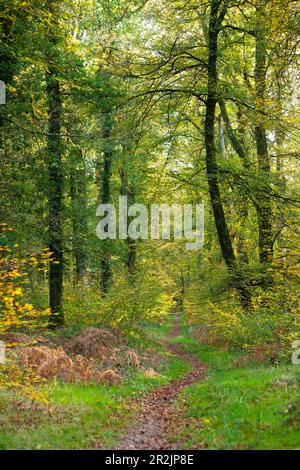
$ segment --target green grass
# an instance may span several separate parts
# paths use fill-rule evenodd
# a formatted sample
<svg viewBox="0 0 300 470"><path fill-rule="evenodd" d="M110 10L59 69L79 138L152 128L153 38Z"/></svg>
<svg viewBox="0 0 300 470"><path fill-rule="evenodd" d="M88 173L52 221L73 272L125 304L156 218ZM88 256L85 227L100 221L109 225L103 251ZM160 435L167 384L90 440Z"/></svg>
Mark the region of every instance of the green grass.
<svg viewBox="0 0 300 470"><path fill-rule="evenodd" d="M181 343L189 352L198 356L201 362L207 365L206 380L185 388L180 394L176 403L181 417L178 422L177 433L174 438L179 448L232 449L293 449L300 448L300 401L299 397L300 371L299 366L266 366L250 364L242 368L234 367L233 362L238 356L237 352L223 351L201 344L190 338L190 328L182 328L182 334L170 341ZM138 409L139 398L153 388L167 383L184 375L190 370L190 366L182 360L163 352L163 342L171 328L171 319L163 325L144 325L148 340L144 343L156 354L160 351L161 363L157 368L158 376L148 377L140 371L129 368L125 371L126 377L120 386L53 383L47 385L51 406L51 413L21 404L20 409L7 398L0 400L0 449L74 449L113 448L124 433ZM142 340L138 340L137 345L142 348Z"/></svg>
<svg viewBox="0 0 300 470"><path fill-rule="evenodd" d="M252 365L242 368L235 368L232 363L238 354L218 350L198 343L184 336L180 339L189 352L196 354L202 362L208 365L205 381L196 383L184 390L179 397L176 406L185 410L181 426L175 439L180 440L182 448L235 449L293 449L300 448L300 403L299 396L300 374L299 366L272 366Z"/></svg>
<svg viewBox="0 0 300 470"><path fill-rule="evenodd" d="M137 404L134 399L155 387L167 383L171 380L176 379L188 372L189 368L188 363L164 353L161 357L162 361L158 369L159 375L154 377L148 377L141 372L131 369L126 370L126 378L120 386L55 383L48 385L48 390L52 411L47 413L32 409L16 409L15 403L11 403L8 399L2 401L0 407L0 449L85 449L101 447L106 448L112 446L117 442L119 435L123 433L137 409ZM163 340L165 328L162 333L158 327L153 327L151 333Z"/></svg>

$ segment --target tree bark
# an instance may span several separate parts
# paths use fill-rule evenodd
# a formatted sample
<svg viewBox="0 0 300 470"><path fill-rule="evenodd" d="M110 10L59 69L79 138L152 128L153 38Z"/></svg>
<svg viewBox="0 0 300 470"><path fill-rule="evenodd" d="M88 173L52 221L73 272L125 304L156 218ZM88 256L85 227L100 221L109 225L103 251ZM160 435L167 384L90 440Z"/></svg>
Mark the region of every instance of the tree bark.
<svg viewBox="0 0 300 470"><path fill-rule="evenodd" d="M205 125L206 168L210 196L214 219L217 231L219 243L223 258L231 274L234 285L240 296L241 302L244 307L248 309L250 302L250 295L246 280L240 275L230 235L225 216L218 179L218 168L216 158L215 135L216 107L218 99L218 74L217 69L218 47L218 36L222 22L226 13L226 8L227 2L223 2L221 10L220 7L221 3L217 0L211 0L211 6L208 35L208 47L209 51L208 62L208 78L206 108Z"/></svg>
<svg viewBox="0 0 300 470"><path fill-rule="evenodd" d="M266 50L266 43L264 19L266 12L265 8L267 3L266 0L258 0L256 8L256 37L255 60L255 75L256 97L256 112L255 135L256 147L259 173L266 187L269 187L270 177L270 160L268 152L264 113L266 104L265 100L266 88L266 75L267 71L266 64L267 55ZM261 264L269 263L272 261L273 253L273 240L272 219L271 198L266 190L263 196L257 196L258 203L257 207L259 231L259 256Z"/></svg>
<svg viewBox="0 0 300 470"><path fill-rule="evenodd" d="M49 238L49 249L52 254L50 262L49 279L49 291L51 315L50 322L53 326L58 326L64 324L64 317L62 307L63 277L63 255L62 212L62 186L63 182L61 156L62 152L61 143L61 95L59 82L51 65L46 73L46 80L48 104L48 196L49 220L48 218Z"/></svg>
<svg viewBox="0 0 300 470"><path fill-rule="evenodd" d="M218 13L219 11L219 4L218 0L211 0L211 9L208 34L208 46L209 50L208 67L208 85L206 106L205 127L206 164L206 166L209 190L213 213L217 231L220 246L225 263L230 269L234 266L236 261L228 228L224 212L220 191L218 179L218 171L216 159L215 136L215 119L217 99L217 65L218 45L219 23Z"/></svg>
<svg viewBox="0 0 300 470"><path fill-rule="evenodd" d="M129 183L128 179L128 172L126 168L126 164L124 161L122 167L120 171L120 177L121 181L120 194L124 196L127 196L128 206L134 204L135 200L135 193L133 185ZM128 270L129 274L134 274L136 271L136 259L137 255L136 251L137 247L137 241L128 237L126 240L126 256L125 265ZM123 145L123 155L125 159L127 157L128 147ZM127 229L130 223L130 216L127 219Z"/></svg>
<svg viewBox="0 0 300 470"><path fill-rule="evenodd" d="M73 252L75 260L75 283L77 284L84 279L86 272L87 257L86 252L87 220L87 215L86 200L87 196L86 183L86 171L85 162L82 149L78 147L74 147L74 149L71 161L70 176L70 189L72 212L72 221L73 235L72 240L73 248Z"/></svg>
<svg viewBox="0 0 300 470"><path fill-rule="evenodd" d="M108 110L104 115L103 123L102 136L104 144L103 150L103 154L102 179L102 187L101 200L102 204L106 204L110 202L110 186L111 172L112 158L113 154L112 149L111 135L112 129L112 118L111 114ZM103 241L102 247L103 249L101 261L101 267L102 275L101 279L102 289L104 293L107 293L109 289L112 274L110 262L110 243L108 239Z"/></svg>
<svg viewBox="0 0 300 470"><path fill-rule="evenodd" d="M13 49L13 41L11 38L11 33L12 21L9 19L4 17L0 22L0 29L1 33L0 40L0 78L6 85L11 82L15 73L17 66L17 60L12 51ZM5 105L0 105L0 128L4 125L5 121L3 114L5 113ZM2 149L2 142L0 142L1 147Z"/></svg>

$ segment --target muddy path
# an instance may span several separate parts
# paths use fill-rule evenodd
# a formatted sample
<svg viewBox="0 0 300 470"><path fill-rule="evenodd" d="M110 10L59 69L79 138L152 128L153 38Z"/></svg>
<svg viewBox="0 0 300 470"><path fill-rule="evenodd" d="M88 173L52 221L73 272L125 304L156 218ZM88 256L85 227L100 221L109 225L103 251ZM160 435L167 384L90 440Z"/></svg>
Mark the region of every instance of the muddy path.
<svg viewBox="0 0 300 470"><path fill-rule="evenodd" d="M157 388L148 394L142 403L140 415L136 417L136 420L132 427L128 429L127 434L119 441L118 450L123 450L127 449L134 450L170 450L178 448L178 443L172 442L172 430L176 429L176 421L178 417L177 413L172 406L178 395L184 388L192 384L196 381L204 379L204 374L205 366L198 361L196 357L186 352L180 344L167 343L167 348L170 353L178 356L190 364L193 369L182 378L173 381L166 385ZM174 314L174 322L170 337L173 338L177 337L180 333L179 317Z"/></svg>

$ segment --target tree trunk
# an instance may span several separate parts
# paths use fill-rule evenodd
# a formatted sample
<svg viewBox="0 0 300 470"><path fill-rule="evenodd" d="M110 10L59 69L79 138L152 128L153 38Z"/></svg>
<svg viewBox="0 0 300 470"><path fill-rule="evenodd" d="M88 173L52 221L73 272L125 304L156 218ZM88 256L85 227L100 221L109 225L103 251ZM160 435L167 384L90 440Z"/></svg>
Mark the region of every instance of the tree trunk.
<svg viewBox="0 0 300 470"><path fill-rule="evenodd" d="M102 189L101 200L102 204L107 204L110 200L110 184L111 172L112 158L113 154L112 149L111 135L112 129L112 117L110 112L106 112L104 115L103 124L102 136L104 144L103 150L103 154L102 179ZM101 262L102 280L102 289L104 293L107 293L109 289L111 278L112 273L110 263L110 242L107 238L107 240L103 240L102 245L103 250L102 255Z"/></svg>
<svg viewBox="0 0 300 470"><path fill-rule="evenodd" d="M208 39L209 54L208 65L208 86L206 106L205 129L206 166L209 190L213 213L217 231L220 246L224 260L227 266L231 269L235 264L235 257L230 236L225 217L220 191L218 179L218 171L216 159L215 136L215 119L217 99L217 65L218 43L218 16L219 4L218 0L211 0L211 11L209 24Z"/></svg>
<svg viewBox="0 0 300 470"><path fill-rule="evenodd" d="M77 284L81 281L83 281L86 273L86 265L87 261L86 250L87 223L86 192L87 194L86 185L86 170L84 156L81 148L75 147L72 160L71 160L70 183L70 188L72 211L72 219L73 235L72 239L73 247L73 252L75 260L75 283Z"/></svg>
<svg viewBox="0 0 300 470"><path fill-rule="evenodd" d="M128 206L132 205L135 201L135 197L134 190L133 186L129 184L128 179L128 173L126 169L126 164L123 163L123 165L120 171L121 186L120 191L120 195L127 196ZM136 270L136 251L137 245L136 241L128 237L126 240L126 257L125 264L127 269L130 274L134 274ZM126 159L126 153L128 150L127 146L123 146L123 153ZM130 223L130 216L127 219L127 230Z"/></svg>
<svg viewBox="0 0 300 470"><path fill-rule="evenodd" d="M218 0L211 0L211 8L208 35L208 46L209 50L208 65L208 83L206 107L205 126L206 167L209 190L214 219L217 231L220 246L223 258L232 276L234 285L239 293L242 304L245 308L249 308L250 298L249 291L245 282L240 276L225 216L218 179L218 170L216 158L215 135L216 105L218 100L217 91L217 85L218 77L217 68L218 46L218 36L221 24L226 13L226 7L225 3L219 13L220 4Z"/></svg>
<svg viewBox="0 0 300 470"><path fill-rule="evenodd" d="M62 185L63 181L61 163L61 155L62 151L61 146L61 100L60 85L51 66L46 74L46 78L48 105L48 196L49 218L48 224L49 230L49 248L52 254L50 262L49 281L49 291L51 315L50 322L53 326L58 326L64 324L64 319L62 307L63 277L62 211Z"/></svg>
<svg viewBox="0 0 300 470"><path fill-rule="evenodd" d="M6 86L12 81L15 71L17 67L17 60L15 56L12 51L13 49L13 40L10 38L14 36L11 33L12 23L9 19L4 17L0 22L0 29L1 33L0 40L0 78ZM0 128L4 125L5 121L3 114L5 113L5 105L0 105ZM2 149L2 141L1 144Z"/></svg>
<svg viewBox="0 0 300 470"><path fill-rule="evenodd" d="M270 159L269 159L264 115L265 109L266 79L266 60L267 56L266 51L266 42L264 20L266 12L266 0L258 0L256 8L256 38L255 61L256 108L256 112L255 135L259 174L266 188L262 196L260 195L257 197L258 203L257 207L259 231L259 257L262 264L271 262L273 255L273 241L272 220L271 199L268 190L270 179Z"/></svg>

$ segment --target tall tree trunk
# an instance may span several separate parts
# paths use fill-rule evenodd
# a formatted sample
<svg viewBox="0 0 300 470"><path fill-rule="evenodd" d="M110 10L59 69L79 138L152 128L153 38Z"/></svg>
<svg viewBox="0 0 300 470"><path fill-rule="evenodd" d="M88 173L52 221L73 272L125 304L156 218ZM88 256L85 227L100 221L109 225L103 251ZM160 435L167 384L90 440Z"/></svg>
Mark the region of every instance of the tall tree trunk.
<svg viewBox="0 0 300 470"><path fill-rule="evenodd" d="M48 196L49 218L49 248L52 254L50 262L49 281L49 291L51 314L50 323L54 326L58 326L64 324L64 319L62 307L63 275L62 209L62 183L63 185L61 156L62 152L61 143L61 101L60 84L51 65L46 75L46 79L48 103Z"/></svg>
<svg viewBox="0 0 300 470"><path fill-rule="evenodd" d="M5 18L0 19L0 32L1 30L0 39L0 80L4 82L5 85L7 85L12 81L15 71L17 67L17 60L15 56L12 51L13 49L13 41L12 39L13 35L11 34L12 22L10 19L3 17ZM5 121L4 117L5 109L5 105L0 105L0 129L4 125ZM2 142L0 142L1 147L2 149Z"/></svg>
<svg viewBox="0 0 300 470"><path fill-rule="evenodd" d="M220 246L224 260L228 267L231 268L235 265L235 257L230 236L225 217L220 191L218 179L218 171L216 159L215 136L215 119L217 99L217 64L219 23L218 19L219 5L218 0L211 0L211 9L209 25L208 38L209 57L208 60L208 85L206 106L205 127L206 163L207 174L211 203Z"/></svg>
<svg viewBox="0 0 300 470"><path fill-rule="evenodd" d="M218 170L216 158L215 135L216 107L218 99L217 89L218 79L217 67L218 47L218 36L222 22L226 13L226 2L223 3L221 10L219 0L211 0L211 8L208 35L208 47L209 51L208 64L208 84L206 105L205 128L206 166L209 190L212 208L220 246L223 258L233 277L234 284L238 291L243 305L247 308L249 305L249 290L240 275L237 264L230 235L225 216L220 190L218 178Z"/></svg>
<svg viewBox="0 0 300 470"><path fill-rule="evenodd" d="M129 183L128 178L128 173L124 162L120 171L120 177L121 181L120 194L124 196L127 196L128 206L134 204L135 200L135 192L133 186ZM125 264L127 269L130 274L134 274L136 270L136 255L137 242L129 237L126 240L126 257ZM126 154L128 150L127 146L123 146L123 150L124 158L126 158ZM130 216L127 219L127 230L130 223Z"/></svg>
<svg viewBox="0 0 300 470"><path fill-rule="evenodd" d="M266 61L267 57L266 50L265 20L267 0L258 0L256 8L256 38L255 61L256 108L255 138L259 172L266 190L262 196L258 196L258 204L257 208L258 214L259 236L259 251L260 261L262 264L271 262L273 254L273 240L272 221L271 198L268 193L268 189L270 180L270 160L268 152L264 111L265 113L266 87Z"/></svg>
<svg viewBox="0 0 300 470"><path fill-rule="evenodd" d="M101 200L102 204L106 204L110 202L110 186L111 172L112 158L113 154L112 149L111 135L112 131L112 118L111 114L108 110L104 115L103 122L102 139L103 137L103 152L102 181L102 187ZM101 266L102 276L101 280L102 284L102 289L104 293L108 293L112 273L110 263L110 242L107 238L107 240L103 240L102 246L103 252L102 251Z"/></svg>
<svg viewBox="0 0 300 470"><path fill-rule="evenodd" d="M82 149L78 147L74 147L74 149L71 161L70 176L70 188L72 211L72 219L73 235L72 240L73 248L73 252L75 260L75 282L77 285L80 281L84 281L84 277L86 273L86 269L87 257L86 252L87 220L86 195L87 194L86 185L86 167Z"/></svg>
<svg viewBox="0 0 300 470"><path fill-rule="evenodd" d="M223 99L219 99L219 105L221 112L222 117L225 125L226 132L233 148L239 157L245 169L249 171L251 170L251 164L247 154L243 140L243 129L241 129L241 122L239 131L240 137L238 138L231 124L227 111L225 102ZM247 251L245 247L246 239L245 241L244 230L239 231L237 245L236 243L237 250L239 257L239 262L243 264L249 264L249 261ZM248 201L245 201L243 197L242 197L237 209L238 215L245 220L248 216ZM257 209L256 204L255 207Z"/></svg>
<svg viewBox="0 0 300 470"><path fill-rule="evenodd" d="M11 80L13 76L14 66L14 62L12 57L7 51L7 40L6 35L2 33L3 38L2 39L3 44L0 43L0 80L4 83L1 83L1 88L0 93L4 95L3 97L6 99L6 86ZM6 104L0 102L0 159L2 163L5 153L5 122ZM4 218L5 210L2 214L1 206L0 209L0 236L1 236L3 227L1 222L6 223L5 216ZM6 28L6 24L3 20L0 23L0 28L4 32Z"/></svg>

